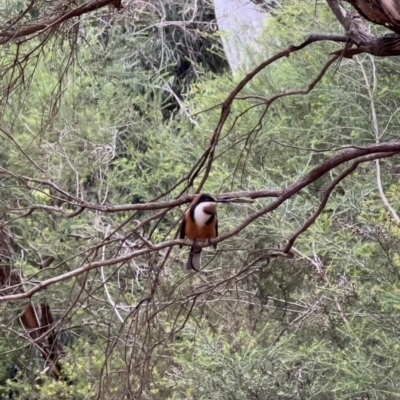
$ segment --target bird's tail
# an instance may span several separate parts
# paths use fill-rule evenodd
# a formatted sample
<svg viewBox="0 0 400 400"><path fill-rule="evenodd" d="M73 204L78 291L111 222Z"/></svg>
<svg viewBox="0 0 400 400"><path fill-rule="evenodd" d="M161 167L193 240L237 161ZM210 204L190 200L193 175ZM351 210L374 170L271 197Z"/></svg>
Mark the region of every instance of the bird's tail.
<svg viewBox="0 0 400 400"><path fill-rule="evenodd" d="M201 265L201 253L202 249L200 248L196 248L192 246L190 252L187 264L187 270L195 270L197 273L200 269Z"/></svg>

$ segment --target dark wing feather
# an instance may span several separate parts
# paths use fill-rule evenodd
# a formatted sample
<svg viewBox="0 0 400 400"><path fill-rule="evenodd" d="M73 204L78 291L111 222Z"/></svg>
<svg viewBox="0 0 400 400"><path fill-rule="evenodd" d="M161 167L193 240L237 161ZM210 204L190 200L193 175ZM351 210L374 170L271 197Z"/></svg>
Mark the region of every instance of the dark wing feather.
<svg viewBox="0 0 400 400"><path fill-rule="evenodd" d="M182 222L180 228L179 237L180 239L184 239L186 235L186 216L184 213L182 220ZM182 248L182 245L179 245L179 248Z"/></svg>
<svg viewBox="0 0 400 400"><path fill-rule="evenodd" d="M215 228L216 236L215 235L216 239L218 236L218 219L216 215L216 221ZM217 244L216 244L212 246L216 249L217 248Z"/></svg>

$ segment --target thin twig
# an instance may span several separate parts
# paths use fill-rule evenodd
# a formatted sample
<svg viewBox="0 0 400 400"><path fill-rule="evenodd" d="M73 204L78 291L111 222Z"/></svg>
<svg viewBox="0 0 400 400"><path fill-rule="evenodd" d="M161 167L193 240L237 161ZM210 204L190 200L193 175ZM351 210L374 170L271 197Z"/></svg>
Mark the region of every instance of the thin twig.
<svg viewBox="0 0 400 400"><path fill-rule="evenodd" d="M369 58L372 64L373 76L373 87L371 88L370 82L368 78L362 62L356 56L355 59L356 63L359 65L365 82L365 86L369 97L371 110L372 120L372 128L374 133L375 141L378 145L380 142L380 135L377 115L375 106L374 95L376 88L376 78L375 63L373 58L370 55ZM379 193L383 203L390 213L398 226L400 226L400 219L393 207L390 204L384 192L382 184L380 168L380 159L375 160L376 166L377 184Z"/></svg>

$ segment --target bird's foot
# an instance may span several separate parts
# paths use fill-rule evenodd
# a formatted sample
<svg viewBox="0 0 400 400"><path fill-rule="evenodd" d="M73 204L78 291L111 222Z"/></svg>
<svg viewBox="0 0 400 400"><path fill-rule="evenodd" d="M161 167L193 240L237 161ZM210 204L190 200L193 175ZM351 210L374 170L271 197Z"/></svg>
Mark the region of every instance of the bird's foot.
<svg viewBox="0 0 400 400"><path fill-rule="evenodd" d="M217 243L215 243L214 239L208 239L207 242L210 246L211 244L215 250L217 247Z"/></svg>
<svg viewBox="0 0 400 400"><path fill-rule="evenodd" d="M199 245L199 243L195 238L192 243L193 248L197 250L200 248Z"/></svg>

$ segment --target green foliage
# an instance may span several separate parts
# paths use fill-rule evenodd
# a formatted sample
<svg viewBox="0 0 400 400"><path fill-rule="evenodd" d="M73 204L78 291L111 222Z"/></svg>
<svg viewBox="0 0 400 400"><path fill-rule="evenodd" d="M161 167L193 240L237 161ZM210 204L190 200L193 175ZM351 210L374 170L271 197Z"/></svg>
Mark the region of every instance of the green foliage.
<svg viewBox="0 0 400 400"><path fill-rule="evenodd" d="M198 276L188 277L184 268L188 249L153 252L115 265L91 269L77 277L66 279L33 295L35 305L47 301L58 324L57 331L64 350L62 380L53 380L28 335L20 326L21 302L2 304L0 390L3 397L12 389L15 400L34 396L43 399L133 398L156 399L354 399L365 393L376 399L396 399L400 391L398 329L400 325L399 244L400 231L378 194L376 164L364 164L338 186L317 221L295 241L295 258L258 259L270 249L284 246L288 238L302 226L320 204L324 189L345 167L332 171L271 213L262 216L238 234L219 244L218 251L203 249L206 282ZM121 257L148 246L142 239L156 243L173 238L184 208L177 208L145 224L156 212L101 212L89 208L72 218L74 200L44 184L48 179L77 198L97 206L145 203L169 191L161 200L170 200L184 192L190 171L208 147L222 110L214 105L222 103L243 77L223 73L225 64L212 47L219 48L219 42L206 28L201 32L172 25L156 31L157 14L141 8L136 25L128 19L104 24L98 17L83 22L84 34L71 67L59 79L64 52L63 41L50 42L37 62L26 66L29 85L15 89L12 102L2 109L2 136L11 136L0 149L1 165L13 174L1 174L1 210L5 215L14 250L13 269L22 272L28 289L46 279L73 272L87 263ZM308 95L283 97L266 109L265 99L288 90L304 90L315 79L337 46L331 43L315 43L266 68L236 98L216 149L215 158L203 191L213 193L284 188L347 146L362 146L381 141L398 141L399 122L397 115L400 86L395 60L361 57L335 64ZM327 5L291 0L270 19L264 36L265 53L273 54L301 41L312 32L335 32L338 27ZM249 204L220 207L219 232L228 233L253 213L272 203L268 197ZM380 161L382 184L388 201L397 213L400 209L397 160ZM180 2L168 2L165 12L171 22L186 15ZM10 62L15 47L2 48L3 62ZM201 21L211 20L209 2L198 2L204 5ZM42 270L38 264L48 256L56 257L52 265ZM9 370L14 363L21 369L14 381ZM196 189L203 177L204 167L191 185ZM185 4L187 14L194 3ZM374 108L378 125L371 116ZM103 241L113 231L110 242Z"/></svg>

